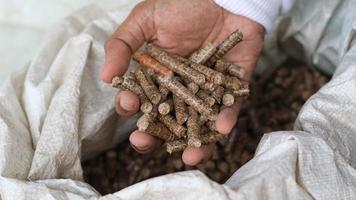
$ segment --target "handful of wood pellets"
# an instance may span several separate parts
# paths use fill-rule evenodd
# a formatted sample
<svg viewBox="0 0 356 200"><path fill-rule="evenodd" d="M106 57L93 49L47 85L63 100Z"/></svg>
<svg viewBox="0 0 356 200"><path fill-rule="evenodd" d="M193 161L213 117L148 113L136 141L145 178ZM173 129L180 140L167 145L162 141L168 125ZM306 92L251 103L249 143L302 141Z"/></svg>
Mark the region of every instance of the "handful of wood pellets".
<svg viewBox="0 0 356 200"><path fill-rule="evenodd" d="M138 130L148 133L165 141L167 152L171 153L184 150L187 146L200 147L204 144L216 143L221 140L224 140L226 136L217 132L215 126L215 121L222 106L232 106L238 97L248 96L249 92L248 86L243 85L241 82L245 74L245 70L241 67L223 60L224 55L243 39L241 31L235 31L217 47L208 43L192 54L188 59L176 55L170 54L151 44L146 44L146 52L138 51L134 53L133 57L139 64L138 68L133 72L126 73L124 76L115 76L112 81L112 86L135 93L140 99L140 110L144 113L137 122Z"/></svg>

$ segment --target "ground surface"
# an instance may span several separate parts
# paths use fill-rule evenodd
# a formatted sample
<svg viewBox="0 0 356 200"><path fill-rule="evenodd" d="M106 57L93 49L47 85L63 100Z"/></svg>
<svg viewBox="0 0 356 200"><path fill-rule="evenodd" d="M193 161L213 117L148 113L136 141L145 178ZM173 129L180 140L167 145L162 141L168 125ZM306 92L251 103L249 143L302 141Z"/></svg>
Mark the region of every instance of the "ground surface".
<svg viewBox="0 0 356 200"><path fill-rule="evenodd" d="M293 124L301 107L308 98L327 82L328 78L316 71L310 69L304 65L298 64L292 64L288 63L275 70L270 69L266 70L260 77L255 77L251 84L252 93L245 102L241 110L237 127L237 134L231 135L230 139L224 144L217 144L217 147L209 161L196 167L185 166L181 161L179 153L171 155L165 152L165 148L161 148L154 153L149 155L140 155L133 150L127 141L121 144L116 148L103 153L97 157L87 162L83 163L84 175L86 181L103 194L112 193L133 184L149 178L174 172L195 169L199 169L212 179L221 183L225 182L236 170L253 157L257 145L263 134L268 132L282 130L289 130L293 129Z"/></svg>

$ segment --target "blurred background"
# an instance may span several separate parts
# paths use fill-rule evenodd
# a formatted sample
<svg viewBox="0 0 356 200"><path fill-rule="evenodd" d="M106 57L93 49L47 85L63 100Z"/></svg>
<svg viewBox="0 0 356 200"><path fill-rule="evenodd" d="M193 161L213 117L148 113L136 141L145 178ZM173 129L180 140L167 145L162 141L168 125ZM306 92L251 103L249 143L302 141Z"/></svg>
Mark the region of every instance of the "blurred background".
<svg viewBox="0 0 356 200"><path fill-rule="evenodd" d="M44 36L45 31L61 19L67 16L76 10L99 0L62 0L58 1L52 0L0 0L0 87L11 72L22 67L32 59L36 54L41 44L42 37Z"/></svg>

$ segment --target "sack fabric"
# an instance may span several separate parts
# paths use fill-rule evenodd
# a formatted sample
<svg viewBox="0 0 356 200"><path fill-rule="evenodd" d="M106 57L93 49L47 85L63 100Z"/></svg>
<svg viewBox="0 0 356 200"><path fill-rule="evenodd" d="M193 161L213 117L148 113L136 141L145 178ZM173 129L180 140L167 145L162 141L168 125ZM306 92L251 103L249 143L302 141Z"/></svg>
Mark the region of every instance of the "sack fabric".
<svg viewBox="0 0 356 200"><path fill-rule="evenodd" d="M81 160L90 158L124 140L135 125L136 118L120 118L114 111L114 98L116 90L100 81L99 75L104 56L103 44L139 1L112 0L87 7L66 18L49 31L36 57L29 64L10 76L0 90L0 199L153 199L298 199L356 199L356 22L356 0L297 0L291 11L287 15L280 17L272 33L266 37L266 42L260 66L269 64L276 66L289 56L302 60L322 71L333 75L331 80L307 101L298 115L293 131L283 131L266 133L259 144L254 158L242 167L224 184L219 184L211 180L199 171L190 171L171 174L147 180L129 187L110 195L102 196L83 180Z"/></svg>

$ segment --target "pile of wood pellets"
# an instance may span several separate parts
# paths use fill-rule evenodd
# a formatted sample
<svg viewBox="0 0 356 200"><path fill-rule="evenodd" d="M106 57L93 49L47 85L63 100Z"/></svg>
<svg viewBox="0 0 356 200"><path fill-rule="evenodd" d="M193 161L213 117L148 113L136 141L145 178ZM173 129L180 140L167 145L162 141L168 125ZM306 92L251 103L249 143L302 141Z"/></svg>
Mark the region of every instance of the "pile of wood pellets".
<svg viewBox="0 0 356 200"><path fill-rule="evenodd" d="M224 40L221 44L216 47L209 43L203 46L188 58L184 58L177 55L167 53L158 47L147 43L145 52L139 51L134 53L133 58L140 64L134 71L123 76L115 76L112 81L112 86L135 93L140 99L140 110L144 113L137 122L137 126L139 130L145 132L163 140L164 141L167 152L171 153L184 150L188 146L196 147L198 148L205 144L209 144L226 139L226 135L221 134L216 131L215 122L220 111L223 106L232 106L238 99L249 95L249 91L248 86L242 83L246 71L241 67L221 59L236 45L243 40L241 31L235 31Z"/></svg>
<svg viewBox="0 0 356 200"><path fill-rule="evenodd" d="M278 68L274 67L269 68L260 75L253 77L250 84L251 94L244 102L241 109L238 122L235 130L228 140L222 142L218 142L209 161L194 167L186 166L181 160L181 153L168 154L163 147L150 154L144 155L137 153L130 145L128 140L123 142L115 148L111 149L88 161L82 163L83 167L85 181L91 185L102 194L112 193L146 179L180 171L196 169L200 170L213 180L218 182L223 183L237 170L244 164L253 157L257 145L263 133L282 130L292 130L294 122L301 107L309 97L328 81L328 77L314 70L312 70L303 64L290 60Z"/></svg>

